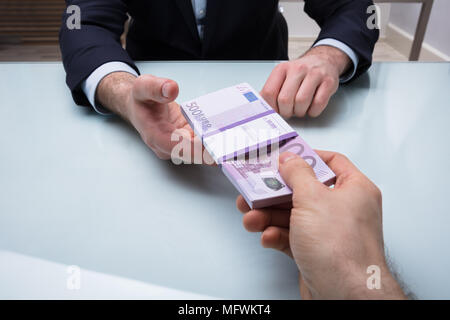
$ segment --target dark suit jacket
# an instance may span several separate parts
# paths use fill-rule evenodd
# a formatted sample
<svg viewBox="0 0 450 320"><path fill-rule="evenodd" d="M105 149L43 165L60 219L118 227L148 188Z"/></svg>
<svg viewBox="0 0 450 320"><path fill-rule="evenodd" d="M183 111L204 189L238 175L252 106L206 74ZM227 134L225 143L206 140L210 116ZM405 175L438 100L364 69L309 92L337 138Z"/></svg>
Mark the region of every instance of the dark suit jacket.
<svg viewBox="0 0 450 320"><path fill-rule="evenodd" d="M196 26L195 18L190 0L66 0L67 5L78 5L81 10L81 30L70 30L65 26L69 14L64 14L60 34L60 43L64 66L67 73L66 81L77 104L90 105L80 85L95 69L106 62L115 61L125 62L139 72L133 61L138 60L287 60L287 24L278 10L278 0L208 0L203 42L199 37ZM317 22L321 28L321 32L317 40L328 38L333 38L345 43L357 53L360 59L357 76L370 67L374 45L378 38L378 30L368 30L366 23L368 18L367 7L372 4L372 0L306 0L305 12ZM123 32L127 13L133 18L127 38L127 50L122 49L119 38Z"/></svg>

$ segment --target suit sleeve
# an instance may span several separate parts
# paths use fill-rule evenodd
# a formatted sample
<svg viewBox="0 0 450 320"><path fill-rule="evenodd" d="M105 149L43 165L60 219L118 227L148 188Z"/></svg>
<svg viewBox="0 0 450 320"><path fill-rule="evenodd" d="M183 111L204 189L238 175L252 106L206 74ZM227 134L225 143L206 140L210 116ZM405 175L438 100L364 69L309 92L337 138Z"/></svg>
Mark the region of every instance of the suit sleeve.
<svg viewBox="0 0 450 320"><path fill-rule="evenodd" d="M358 55L359 61L355 75L353 79L359 76L369 68L372 62L372 56L375 44L379 36L379 29L370 29L367 25L367 21L371 15L367 13L368 7L373 5L373 0L305 0L305 4L304 11L317 22L321 29L319 36L316 41L317 42L323 39L330 38L335 39L344 43L352 49Z"/></svg>
<svg viewBox="0 0 450 320"><path fill-rule="evenodd" d="M72 12L63 14L62 24L59 36L63 62L66 73L66 82L71 91L75 102L80 105L90 105L88 100L81 87L84 80L95 70L100 66L108 62L114 61L126 63L139 73L138 69L128 54L122 47L120 41L120 37L124 30L124 24L127 18L127 5L125 0L66 0L67 6L75 5L80 8L81 18L81 29L69 29L66 23Z"/></svg>

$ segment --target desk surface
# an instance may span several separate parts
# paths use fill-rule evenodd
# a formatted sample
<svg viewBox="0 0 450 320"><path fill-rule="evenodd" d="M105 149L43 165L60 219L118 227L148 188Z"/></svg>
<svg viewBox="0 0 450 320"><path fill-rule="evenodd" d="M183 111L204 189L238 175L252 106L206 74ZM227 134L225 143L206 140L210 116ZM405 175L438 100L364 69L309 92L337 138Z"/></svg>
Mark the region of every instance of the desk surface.
<svg viewBox="0 0 450 320"><path fill-rule="evenodd" d="M75 106L65 85L62 65L58 63L0 64L0 251L0 298L43 297L83 297L83 288L89 287L90 275L86 276L77 295L67 292L65 280L55 281L57 276L48 265L78 265L82 270L151 285L174 289L172 297L183 297L176 292L221 298L280 299L299 297L294 263L282 254L261 248L258 234L248 234L241 225L241 215L235 208L236 191L217 168L197 166L178 166L158 160L145 146L134 131L116 118L99 116L88 109ZM389 255L402 279L419 298L450 298L450 210L448 189L450 157L448 123L450 119L450 63L376 63L369 72L350 85L342 87L332 100L324 115L317 119L298 119L289 121L314 148L339 151L347 155L382 189L384 197L384 236ZM180 85L180 102L245 80L259 90L275 64L271 62L256 63L140 63L140 71L176 79ZM22 283L28 273L27 262L37 273L39 280ZM100 291L96 297L109 297Z"/></svg>

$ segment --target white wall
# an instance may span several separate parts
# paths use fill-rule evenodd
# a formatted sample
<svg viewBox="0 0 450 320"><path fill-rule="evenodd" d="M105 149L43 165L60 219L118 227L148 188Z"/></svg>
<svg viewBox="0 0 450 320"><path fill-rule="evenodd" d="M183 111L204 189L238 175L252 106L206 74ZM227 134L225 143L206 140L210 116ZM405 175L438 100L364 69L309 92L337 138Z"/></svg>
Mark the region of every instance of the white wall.
<svg viewBox="0 0 450 320"><path fill-rule="evenodd" d="M404 39L392 38L390 33L386 31L388 25L392 25L404 33L409 35L411 39L414 34L420 11L420 4L408 3L393 3L391 4L378 4L381 9L381 30L380 35L382 39L388 37L388 42L405 55L409 55L409 48L405 48ZM432 52L445 60L450 56L450 0L434 0L434 4L424 41L424 49ZM299 0L285 0L279 2L284 10L284 15L288 23L289 29L289 36L292 38L316 38L320 30L316 23L303 12L304 2ZM410 40L406 45L407 46L413 42ZM395 46L398 40L398 47Z"/></svg>
<svg viewBox="0 0 450 320"><path fill-rule="evenodd" d="M427 30L424 42L428 44L448 56L450 56L450 0L435 0ZM389 22L399 28L411 35L414 34L420 11L420 4L411 4L392 4Z"/></svg>
<svg viewBox="0 0 450 320"><path fill-rule="evenodd" d="M320 30L315 21L310 18L305 14L303 10L304 4L302 1L294 1L292 0L288 2L286 1L280 1L280 5L284 10L284 15L288 23L289 29L289 36L292 37L311 38L315 38L318 34ZM388 21L390 13L390 4L380 4L381 14L380 12L381 24L381 37L385 37L385 31Z"/></svg>
<svg viewBox="0 0 450 320"><path fill-rule="evenodd" d="M280 5L283 9L283 14L287 21L289 29L289 37L315 38L320 33L320 29L316 23L308 16L303 12L304 3L299 1L297 2L280 2Z"/></svg>

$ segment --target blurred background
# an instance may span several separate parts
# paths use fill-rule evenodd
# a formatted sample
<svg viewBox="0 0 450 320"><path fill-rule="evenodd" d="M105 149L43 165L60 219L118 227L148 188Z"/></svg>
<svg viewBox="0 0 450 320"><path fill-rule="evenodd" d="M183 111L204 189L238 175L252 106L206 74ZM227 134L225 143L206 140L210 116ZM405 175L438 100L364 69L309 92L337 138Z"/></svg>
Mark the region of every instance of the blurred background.
<svg viewBox="0 0 450 320"><path fill-rule="evenodd" d="M381 36L375 50L374 61L406 61L410 60L429 61L450 61L450 0L378 0L380 22ZM58 43L58 35L62 14L65 9L65 0L0 0L0 61L60 61L60 55ZM289 54L291 59L296 58L310 47L319 31L318 26L303 11L303 2L298 0L280 1L280 8L288 22L289 28Z"/></svg>

